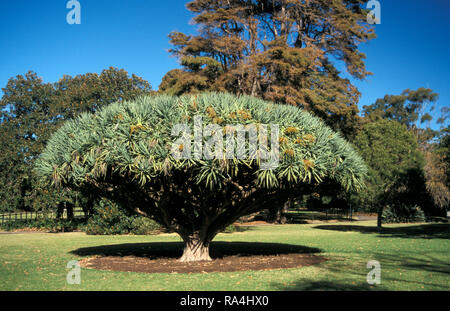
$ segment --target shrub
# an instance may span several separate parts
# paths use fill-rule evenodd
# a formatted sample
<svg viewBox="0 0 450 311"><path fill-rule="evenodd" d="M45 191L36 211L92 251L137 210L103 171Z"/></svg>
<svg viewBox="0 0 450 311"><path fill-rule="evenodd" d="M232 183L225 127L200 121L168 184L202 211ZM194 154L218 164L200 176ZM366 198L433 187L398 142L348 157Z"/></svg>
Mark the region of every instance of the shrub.
<svg viewBox="0 0 450 311"><path fill-rule="evenodd" d="M400 204L391 205L385 208L382 214L382 219L383 223L399 223L420 222L425 222L426 220L425 215L422 209L416 205L412 206L409 206L405 204L400 203Z"/></svg>
<svg viewBox="0 0 450 311"><path fill-rule="evenodd" d="M76 231L84 229L85 221L84 219L74 219L70 220L66 219L61 219L43 218L38 220L33 219L10 221L6 222L0 225L0 229L8 231L12 231L20 229L31 229L47 231L54 232L69 232Z"/></svg>
<svg viewBox="0 0 450 311"><path fill-rule="evenodd" d="M120 208L118 204L106 199L101 199L98 204L94 208L94 214L89 219L86 228L86 233L92 235L101 235L134 234L142 235L143 234L150 234L159 231L160 226L152 220L141 216L127 214L124 209Z"/></svg>
<svg viewBox="0 0 450 311"><path fill-rule="evenodd" d="M235 225L234 224L230 224L232 225L227 226L223 232L226 233L232 233L237 231L237 229Z"/></svg>
<svg viewBox="0 0 450 311"><path fill-rule="evenodd" d="M131 216L133 217L132 224L132 228L130 232L131 233L137 235L155 234L161 231L161 227L159 224L152 220L148 218L140 216Z"/></svg>

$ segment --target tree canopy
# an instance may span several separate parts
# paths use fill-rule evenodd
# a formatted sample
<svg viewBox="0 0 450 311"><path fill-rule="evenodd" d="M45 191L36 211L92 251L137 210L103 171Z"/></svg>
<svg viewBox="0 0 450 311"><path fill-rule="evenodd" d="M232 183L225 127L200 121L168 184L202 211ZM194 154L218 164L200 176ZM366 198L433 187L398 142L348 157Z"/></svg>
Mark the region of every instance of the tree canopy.
<svg viewBox="0 0 450 311"><path fill-rule="evenodd" d="M245 1L195 0L187 3L187 9L196 15L192 21L199 26L197 35L189 35L179 32L172 32L169 37L173 47L170 52L179 59L183 69L174 69L166 74L159 88L161 92L174 95L199 92L207 90L224 91L239 95L246 94L277 102L301 107L320 117L335 130L340 130L347 136L352 134L359 121L357 104L360 94L354 85L347 79L341 77L333 62L335 60L342 62L349 73L357 79L363 79L369 74L364 65L365 55L358 50L358 45L375 37L373 29L366 21L367 12L362 8L366 1L358 0L339 0L327 1L317 0Z"/></svg>
<svg viewBox="0 0 450 311"><path fill-rule="evenodd" d="M409 155L420 153L425 162L420 168L411 163L410 170L418 173L414 181L410 178L411 183L408 187L412 194L409 198L415 198L428 215L432 209L434 214L441 214L449 204L450 200L450 195L448 179L448 171L449 167L447 154L445 150L446 129L444 128L440 131L434 130L429 127L429 123L433 119L432 114L435 114L436 105L439 95L428 88L421 87L416 90L407 89L399 95L386 95L382 98L376 100L374 104L363 107L363 114L365 118L369 123L367 130L373 129L373 122L377 122L383 120L389 120L397 122L406 126L411 135L413 135L418 144L415 151ZM448 108L444 106L441 110L441 115L437 120L437 124L444 124L448 116ZM396 141L403 138L392 137L392 141L400 146L402 142ZM394 173L396 177L400 177L399 171ZM408 163L402 162L398 166L400 167ZM388 176L386 180L392 180L392 176ZM418 192L422 196L422 200L417 196ZM379 153L379 157L383 157L383 153ZM422 191L426 188L426 194ZM426 200L431 197L432 201ZM404 152L407 150L399 151L397 152ZM368 153L369 158L372 155Z"/></svg>
<svg viewBox="0 0 450 311"><path fill-rule="evenodd" d="M359 196L359 204L363 205L367 204L375 208L379 213L379 226L381 226L381 215L383 208L389 205L394 205L400 202L412 206L416 204L423 207L430 203L427 199L423 174L424 158L418 147L418 143L416 137L412 132L408 130L407 126L394 120L386 120L382 119L377 121L366 124L356 137L354 142L369 168L369 172L367 182L367 191Z"/></svg>
<svg viewBox="0 0 450 311"><path fill-rule="evenodd" d="M405 89L400 95L386 95L382 98L377 99L375 103L371 105L363 107L363 115L373 121L384 119L395 120L410 127L416 125L429 121L431 121L432 117L427 110L433 110L435 107L427 107L427 105L436 102L438 98L438 94L433 92L431 89L422 87L416 90Z"/></svg>
<svg viewBox="0 0 450 311"><path fill-rule="evenodd" d="M180 234L186 245L182 261L209 259L208 245L217 233L242 216L264 209L283 200L290 194L309 184L319 184L327 180L333 180L349 191L362 189L366 169L364 162L347 142L319 119L296 107L276 104L247 96L235 96L228 94L209 93L182 97L164 96L142 97L133 101L115 103L99 110L96 114L85 114L64 124L50 139L36 166L38 174L55 185L77 189L85 193L94 192L117 202L123 207L152 218L167 228ZM224 136L230 131L235 131L235 126L246 125L277 124L279 128L276 144L279 148L279 162L276 167L262 169L261 159L250 154L241 159L235 155L231 158L177 158L173 153L173 127L182 124L191 125L200 115L205 129L212 124L216 125L214 135ZM205 145L214 136L210 133L201 139ZM182 150L191 146L179 145L176 149Z"/></svg>

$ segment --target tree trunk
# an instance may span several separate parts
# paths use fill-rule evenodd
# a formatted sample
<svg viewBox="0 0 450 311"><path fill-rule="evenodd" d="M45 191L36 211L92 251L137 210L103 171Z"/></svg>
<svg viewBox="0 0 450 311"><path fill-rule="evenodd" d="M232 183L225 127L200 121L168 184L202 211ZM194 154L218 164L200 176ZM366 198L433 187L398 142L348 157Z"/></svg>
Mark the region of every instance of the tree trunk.
<svg viewBox="0 0 450 311"><path fill-rule="evenodd" d="M66 202L67 218L71 220L74 219L74 212L73 207L74 207L72 203L68 202L67 204Z"/></svg>
<svg viewBox="0 0 450 311"><path fill-rule="evenodd" d="M193 234L182 237L184 241L184 249L183 254L179 260L181 262L207 261L211 261L212 260L209 254L209 245L210 241L201 238L201 234L195 233Z"/></svg>
<svg viewBox="0 0 450 311"><path fill-rule="evenodd" d="M382 218L383 208L379 208L378 210L377 219L377 227L378 231L381 231L382 229Z"/></svg>
<svg viewBox="0 0 450 311"><path fill-rule="evenodd" d="M288 209L288 208L290 205L288 200L283 206L283 207L278 209L276 215L276 220L275 218L276 223L281 224L286 224L287 222L286 213Z"/></svg>
<svg viewBox="0 0 450 311"><path fill-rule="evenodd" d="M287 223L287 219L286 214L289 209L292 205L292 199L288 199L283 205L276 205L273 207L269 209L269 212L268 221L271 222L279 224L285 224Z"/></svg>

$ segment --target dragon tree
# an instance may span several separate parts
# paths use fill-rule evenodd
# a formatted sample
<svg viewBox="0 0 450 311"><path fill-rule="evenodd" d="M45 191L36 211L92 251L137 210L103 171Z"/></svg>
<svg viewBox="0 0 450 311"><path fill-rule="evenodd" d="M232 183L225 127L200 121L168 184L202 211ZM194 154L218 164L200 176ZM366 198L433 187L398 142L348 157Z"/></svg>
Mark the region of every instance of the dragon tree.
<svg viewBox="0 0 450 311"><path fill-rule="evenodd" d="M237 96L219 93L204 93L179 97L163 95L142 97L133 101L113 103L92 114L86 113L75 119L67 121L49 140L45 149L36 163L36 171L40 177L57 187L66 187L113 200L121 207L153 219L169 230L178 233L184 242L184 251L180 261L211 260L209 253L209 244L217 234L241 217L267 208L285 201L287 197L300 193L309 185L316 185L331 181L348 191L358 191L364 187L364 180L367 170L363 161L348 142L317 118L297 107L277 104L248 96ZM229 133L240 127L248 128L253 125L258 129L267 124L266 131L259 131L257 135L258 141L266 141L269 147L251 152L249 139L229 141ZM184 133L174 130L178 128L186 129ZM271 156L263 158L262 154Z"/></svg>

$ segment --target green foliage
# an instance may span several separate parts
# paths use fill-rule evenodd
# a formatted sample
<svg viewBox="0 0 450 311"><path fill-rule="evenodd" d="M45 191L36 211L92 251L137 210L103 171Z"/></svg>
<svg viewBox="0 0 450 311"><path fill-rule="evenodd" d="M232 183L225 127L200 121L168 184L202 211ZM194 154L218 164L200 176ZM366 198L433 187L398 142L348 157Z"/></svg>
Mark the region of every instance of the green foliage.
<svg viewBox="0 0 450 311"><path fill-rule="evenodd" d="M434 110L426 105L436 102L438 98L438 94L427 88L420 88L416 90L412 90L408 89L403 91L401 95L387 95L377 100L374 104L363 107L363 115L373 121L383 119L394 120L410 127L418 121L422 123L432 120L431 114L425 113L425 109L430 109L429 111Z"/></svg>
<svg viewBox="0 0 450 311"><path fill-rule="evenodd" d="M447 180L446 183L448 188L450 185L450 126L447 126L440 131L439 140L438 138L438 143L435 150L438 155L443 158L444 163L445 161L446 173Z"/></svg>
<svg viewBox="0 0 450 311"><path fill-rule="evenodd" d="M67 75L55 83L46 83L35 73L31 72L9 79L6 87L2 89L4 94L0 101L0 147L2 151L0 155L0 211L31 210L41 210L55 207L59 202L73 201L77 194L71 193L67 188L62 194L60 190L55 192L39 183L31 173L35 160L43 150L48 139L61 125L63 121L74 118L81 113L87 111L94 112L104 105L112 102L128 100L144 94L149 94L151 89L149 83L134 75L129 76L125 70L120 70L112 67L98 74L90 73L73 77Z"/></svg>
<svg viewBox="0 0 450 311"><path fill-rule="evenodd" d="M232 233L237 231L237 229L235 225L231 224L232 225L227 226L224 231L224 233Z"/></svg>
<svg viewBox="0 0 450 311"><path fill-rule="evenodd" d="M410 155L420 153L424 160L424 165L411 164L409 172L405 173L405 169L408 169L408 162L400 162L399 166L404 168L402 172L397 172L391 176L385 175L385 181L393 176L398 180L403 180L403 187L409 188L402 191L407 201L416 203L423 207L426 215L442 215L450 200L450 195L448 179L448 158L442 143L445 138L445 128L438 132L428 127L424 128L418 126L424 123L429 123L432 119L430 114L435 108L434 104L438 98L438 94L427 88L420 88L414 91L407 89L399 95L387 95L379 99L373 104L369 106L364 106L364 116L371 121L384 120L392 120L405 125L410 132L410 136L415 135L418 145ZM442 116L438 119L437 123L444 123L448 116L448 109L442 108ZM393 149L396 154L403 151ZM411 148L403 150L410 152ZM385 164L380 161L381 167ZM377 153L376 149L371 152ZM390 195L391 199L395 196ZM399 141L403 138L399 137Z"/></svg>
<svg viewBox="0 0 450 311"><path fill-rule="evenodd" d="M383 209L382 215L382 219L383 223L404 223L421 222L425 222L426 218L424 213L422 209L416 205L412 206L405 204L398 204L390 205Z"/></svg>
<svg viewBox="0 0 450 311"><path fill-rule="evenodd" d="M12 231L20 229L36 230L40 230L54 232L68 232L80 230L83 230L85 226L85 219L71 219L73 220L65 219L42 218L35 220L36 219L21 220L9 221L2 224L0 226L1 229L7 231Z"/></svg>
<svg viewBox="0 0 450 311"><path fill-rule="evenodd" d="M249 158L229 160L220 168L217 160L176 160L171 153L171 146L174 141L171 130L174 125L192 120L194 115L203 117L203 123L214 123L217 119L221 119L222 124L280 124L280 143L281 164L273 170L255 170L256 178L252 181L264 188L280 187L282 185L316 182L320 183L327 176L342 184L348 190L362 188L365 171L364 163L349 144L326 126L323 122L298 108L268 103L258 99L245 96L237 97L226 94L209 93L204 95L177 97L162 96L141 98L133 102L117 103L99 111L95 116L84 114L75 120L67 122L50 140L36 167L39 173L57 185L81 186L89 183L91 179L103 178L111 174L130 174L130 179L142 185L151 184L153 180L174 174L177 170L195 168L196 183L211 189L218 189L228 178L232 178L236 170L232 167L255 166L257 160Z"/></svg>
<svg viewBox="0 0 450 311"><path fill-rule="evenodd" d="M409 131L405 125L393 120L379 120L379 121L368 123L357 136L354 142L369 167L368 187L366 191L358 196L357 200L357 204L361 205L367 210L374 211L397 200L420 200L420 197L423 193L423 173L422 169L424 164L423 157L418 148L417 140L413 134Z"/></svg>
<svg viewBox="0 0 450 311"><path fill-rule="evenodd" d="M132 218L131 228L130 233L136 235L142 235L155 234L160 232L161 230L161 226L154 221L146 217L140 216L131 216Z"/></svg>
<svg viewBox="0 0 450 311"><path fill-rule="evenodd" d="M139 235L156 233L161 228L155 222L147 218L141 217L143 216L130 215L120 208L117 204L106 199L102 199L94 208L94 212L88 220L86 227L86 233L92 235L105 235L128 234L130 233Z"/></svg>

